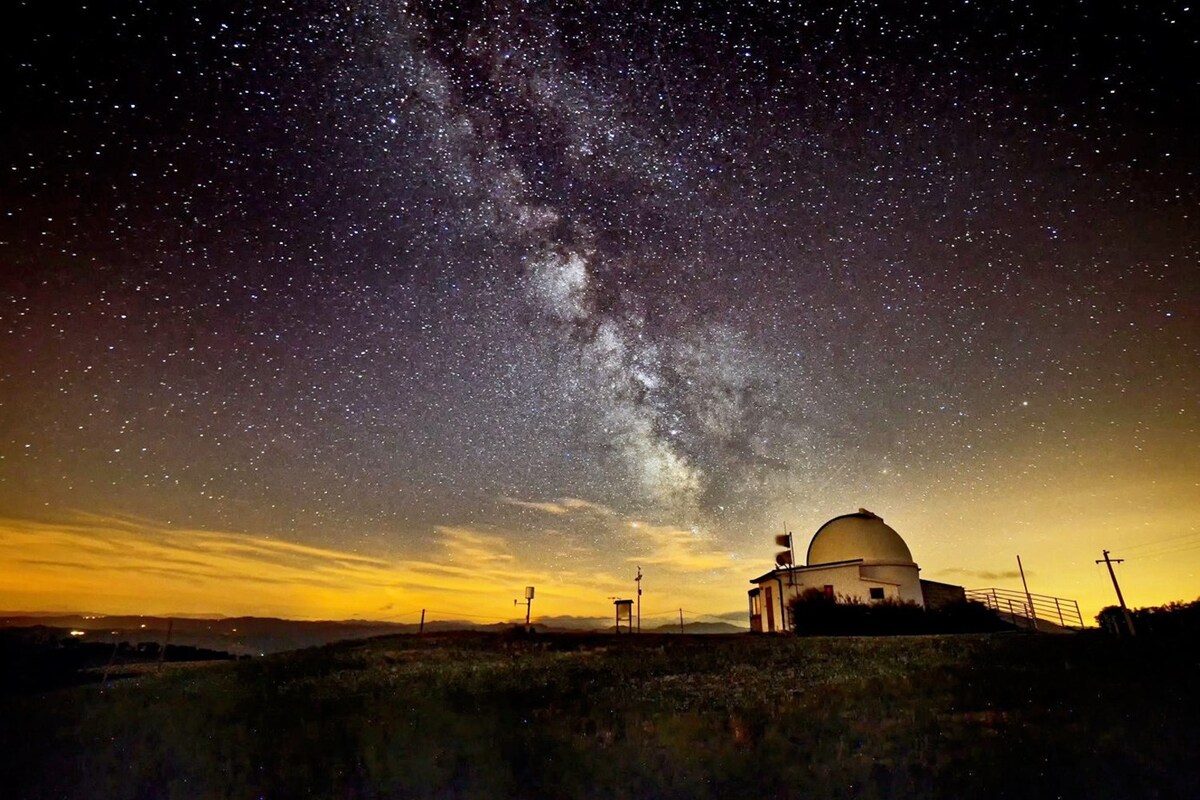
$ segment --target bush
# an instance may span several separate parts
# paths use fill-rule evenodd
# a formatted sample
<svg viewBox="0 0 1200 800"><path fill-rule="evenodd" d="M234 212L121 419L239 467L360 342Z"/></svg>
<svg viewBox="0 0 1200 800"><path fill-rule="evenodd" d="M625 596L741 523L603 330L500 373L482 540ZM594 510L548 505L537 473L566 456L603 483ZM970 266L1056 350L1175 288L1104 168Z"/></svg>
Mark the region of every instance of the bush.
<svg viewBox="0 0 1200 800"><path fill-rule="evenodd" d="M1189 603L1173 602L1161 606L1132 609L1130 613L1137 633L1149 635L1195 635L1200 633L1200 599ZM1126 635L1127 631L1123 613L1118 606L1107 606L1095 618L1102 629L1118 635Z"/></svg>
<svg viewBox="0 0 1200 800"><path fill-rule="evenodd" d="M789 604L794 631L801 635L900 635L946 633L992 632L1011 628L983 605L969 601L955 603L936 610L927 610L912 602L889 599L867 603L854 598L833 598L814 588L804 591Z"/></svg>

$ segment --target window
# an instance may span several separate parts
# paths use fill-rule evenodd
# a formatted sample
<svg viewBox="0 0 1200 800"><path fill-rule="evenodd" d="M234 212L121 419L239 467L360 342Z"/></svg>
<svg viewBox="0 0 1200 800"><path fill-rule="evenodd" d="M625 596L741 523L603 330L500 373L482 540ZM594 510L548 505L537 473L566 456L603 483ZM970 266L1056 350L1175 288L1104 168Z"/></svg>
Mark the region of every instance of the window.
<svg viewBox="0 0 1200 800"><path fill-rule="evenodd" d="M869 590L871 600L883 600L885 596L884 589L881 587L871 587Z"/></svg>

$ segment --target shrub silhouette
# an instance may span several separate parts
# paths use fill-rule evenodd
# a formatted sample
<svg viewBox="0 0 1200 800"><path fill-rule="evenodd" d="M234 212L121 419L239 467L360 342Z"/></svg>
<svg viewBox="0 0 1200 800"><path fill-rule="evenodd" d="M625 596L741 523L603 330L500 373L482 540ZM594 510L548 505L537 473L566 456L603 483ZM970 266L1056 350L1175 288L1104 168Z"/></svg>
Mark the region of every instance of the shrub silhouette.
<svg viewBox="0 0 1200 800"><path fill-rule="evenodd" d="M970 601L954 603L935 610L927 610L913 602L889 599L867 603L853 597L833 598L815 587L804 591L789 603L794 632L800 635L896 635L985 632L1011 629L981 604Z"/></svg>
<svg viewBox="0 0 1200 800"><path fill-rule="evenodd" d="M1137 634L1153 635L1195 635L1200 633L1200 599L1190 602L1173 602L1159 606L1134 609L1130 611ZM1119 606L1107 606L1095 618L1102 629L1118 635L1128 635L1123 614Z"/></svg>

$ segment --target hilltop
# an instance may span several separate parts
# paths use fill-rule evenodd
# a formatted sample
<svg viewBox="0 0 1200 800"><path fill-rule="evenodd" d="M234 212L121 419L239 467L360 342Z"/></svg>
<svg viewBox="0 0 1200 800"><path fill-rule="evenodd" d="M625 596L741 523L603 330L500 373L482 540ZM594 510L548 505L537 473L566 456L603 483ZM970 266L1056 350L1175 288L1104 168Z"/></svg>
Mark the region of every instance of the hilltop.
<svg viewBox="0 0 1200 800"><path fill-rule="evenodd" d="M512 630L502 635L465 632L424 636L396 635L178 671L34 695L0 698L0 716L20 723L0 728L3 785L22 798L135 798L140 796L702 798L761 796L936 798L1076 796L1093 798L1186 797L1200 782L1200 735L1185 710L1200 702L1195 640L1117 641L1095 634L1061 637L1008 634L951 636L802 638L737 635L527 634Z"/></svg>
<svg viewBox="0 0 1200 800"><path fill-rule="evenodd" d="M141 644L160 644L165 641L169 624L171 644L216 650L240 656L249 655L258 656L352 640L388 635L418 633L419 624L364 620L338 620L308 621L269 617L205 615L175 616L111 615L80 612L0 612L0 629L37 626L83 632L82 638L89 641L125 641L135 646ZM550 633L574 631L597 632L609 629L611 620L581 617L549 617L532 625L537 632ZM512 622L481 623L465 620L431 620L423 626L426 633L465 631L500 633L512 627ZM745 633L747 628L721 622L689 622L684 627L686 633ZM678 624L665 624L652 629L666 633L679 633Z"/></svg>

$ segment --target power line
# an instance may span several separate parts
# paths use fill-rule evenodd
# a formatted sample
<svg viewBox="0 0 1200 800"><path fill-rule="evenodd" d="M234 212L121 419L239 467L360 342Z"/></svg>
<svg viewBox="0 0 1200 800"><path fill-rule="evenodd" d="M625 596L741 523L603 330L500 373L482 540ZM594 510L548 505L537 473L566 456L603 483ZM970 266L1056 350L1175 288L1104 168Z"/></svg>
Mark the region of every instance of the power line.
<svg viewBox="0 0 1200 800"><path fill-rule="evenodd" d="M505 622L511 620L511 617L503 617L484 615L470 614L463 612L434 609L431 608L426 610L432 614L436 614L450 616L471 618ZM445 621L452 621L450 620L442 620Z"/></svg>
<svg viewBox="0 0 1200 800"><path fill-rule="evenodd" d="M1200 541L1194 543L1176 547L1170 547L1156 551L1145 553L1134 553L1132 557L1136 559L1147 560L1159 558L1165 556L1186 552L1190 552L1200 548Z"/></svg>
<svg viewBox="0 0 1200 800"><path fill-rule="evenodd" d="M1182 539L1193 539L1200 543L1200 533L1196 532L1188 533L1147 542L1142 542L1130 545L1125 548L1127 552L1157 545L1175 542Z"/></svg>
<svg viewBox="0 0 1200 800"><path fill-rule="evenodd" d="M725 622L729 622L729 618L708 614L704 614L684 609L683 610L685 613L697 618L705 618Z"/></svg>

